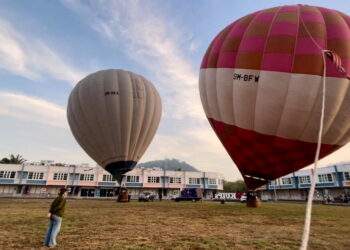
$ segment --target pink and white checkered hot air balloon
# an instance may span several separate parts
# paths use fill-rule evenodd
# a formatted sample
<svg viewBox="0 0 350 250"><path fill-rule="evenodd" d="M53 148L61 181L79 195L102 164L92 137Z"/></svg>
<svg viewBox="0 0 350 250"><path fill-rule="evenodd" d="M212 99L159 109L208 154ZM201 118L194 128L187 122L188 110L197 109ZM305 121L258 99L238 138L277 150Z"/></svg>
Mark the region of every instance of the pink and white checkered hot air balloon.
<svg viewBox="0 0 350 250"><path fill-rule="evenodd" d="M202 61L199 82L200 94L204 110L211 125L227 151L240 170L248 187L254 189L268 182L306 166L314 161L320 122L322 91L322 83L325 76L326 81L324 130L320 158L325 157L350 141L350 96L348 71L350 73L350 18L341 12L325 8L301 5L277 7L256 12L235 21L220 32L211 43ZM324 57L326 62L324 67Z"/></svg>

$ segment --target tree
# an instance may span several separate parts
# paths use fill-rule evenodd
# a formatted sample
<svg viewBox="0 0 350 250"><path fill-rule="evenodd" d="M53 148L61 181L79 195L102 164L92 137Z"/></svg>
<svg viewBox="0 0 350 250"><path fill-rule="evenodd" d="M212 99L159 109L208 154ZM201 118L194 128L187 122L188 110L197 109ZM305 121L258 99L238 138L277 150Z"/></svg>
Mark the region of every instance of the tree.
<svg viewBox="0 0 350 250"><path fill-rule="evenodd" d="M9 158L6 158L6 157L1 160L0 163L11 164L21 164L25 162L26 161L22 156L18 154L15 156L14 154L10 154Z"/></svg>
<svg viewBox="0 0 350 250"><path fill-rule="evenodd" d="M223 188L224 188L224 192L228 192L232 193L239 192L246 192L247 190L247 188L243 180L238 180L234 182L232 182L224 181Z"/></svg>
<svg viewBox="0 0 350 250"><path fill-rule="evenodd" d="M63 163L56 163L53 165L58 166L65 166L67 164Z"/></svg>
<svg viewBox="0 0 350 250"><path fill-rule="evenodd" d="M10 159L9 159L5 157L6 158L3 158L0 162L1 163L6 164L10 164Z"/></svg>

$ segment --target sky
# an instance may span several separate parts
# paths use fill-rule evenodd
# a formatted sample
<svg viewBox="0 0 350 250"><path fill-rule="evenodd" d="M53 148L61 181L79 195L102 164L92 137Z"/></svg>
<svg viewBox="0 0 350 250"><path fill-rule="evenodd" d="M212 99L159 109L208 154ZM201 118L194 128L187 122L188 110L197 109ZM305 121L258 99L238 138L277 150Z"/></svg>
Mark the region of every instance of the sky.
<svg viewBox="0 0 350 250"><path fill-rule="evenodd" d="M188 163L203 171L223 173L226 180L235 180L243 178L212 130L203 111L199 95L198 84L199 67L205 51L216 34L233 21L257 10L278 6L299 4L301 1L272 1L252 0L240 1L224 0L220 1L208 0L169 1L157 0L140 1L134 0L72 0L50 1L42 0L26 1L0 0L0 158L13 154L19 154L29 161L52 160L71 164L88 163L95 166L94 162L78 144L71 133L66 117L66 108L69 95L76 83L90 73L105 69L123 69L142 75L152 82L162 96L163 112L159 129L140 162L169 158L175 158ZM301 3L335 9L350 15L350 5L347 0L339 1L305 1ZM320 161L319 166L350 160L350 143L336 152Z"/></svg>

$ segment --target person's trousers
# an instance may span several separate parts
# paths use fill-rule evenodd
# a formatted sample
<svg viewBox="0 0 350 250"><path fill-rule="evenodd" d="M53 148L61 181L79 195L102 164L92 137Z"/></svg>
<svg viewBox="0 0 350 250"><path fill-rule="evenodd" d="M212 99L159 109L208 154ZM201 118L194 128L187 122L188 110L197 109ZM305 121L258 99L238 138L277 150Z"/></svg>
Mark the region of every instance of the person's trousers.
<svg viewBox="0 0 350 250"><path fill-rule="evenodd" d="M54 246L58 243L56 243L56 239L58 232L59 232L61 227L62 217L60 217L56 215L51 215L50 220L49 226L46 235L44 245L49 247Z"/></svg>

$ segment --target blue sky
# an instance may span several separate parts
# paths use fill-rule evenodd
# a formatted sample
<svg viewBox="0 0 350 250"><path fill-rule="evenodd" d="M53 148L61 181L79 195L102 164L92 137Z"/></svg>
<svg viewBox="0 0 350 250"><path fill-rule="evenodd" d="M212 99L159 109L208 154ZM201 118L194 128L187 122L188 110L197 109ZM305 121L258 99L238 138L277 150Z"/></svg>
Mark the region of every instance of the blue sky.
<svg viewBox="0 0 350 250"><path fill-rule="evenodd" d="M169 158L175 158L183 160L203 171L217 171L223 173L227 179L233 180L241 178L237 169L212 131L201 107L198 88L198 76L201 59L209 44L216 34L231 22L254 11L276 6L301 3L297 1L216 1L212 0L192 1L75 1L71 0L53 1L40 0L26 1L0 0L0 157L5 157L11 153L20 154L30 161L46 159L69 163L93 163L75 141L69 129L65 113L68 97L75 84L86 75L99 70L111 68L121 68L143 75L153 83L161 94L163 105L163 114L159 130L141 161ZM322 6L339 10L350 15L350 4L346 1L334 1L304 1L303 4ZM342 161L350 160L350 146L347 145L337 152L321 161L321 165Z"/></svg>

